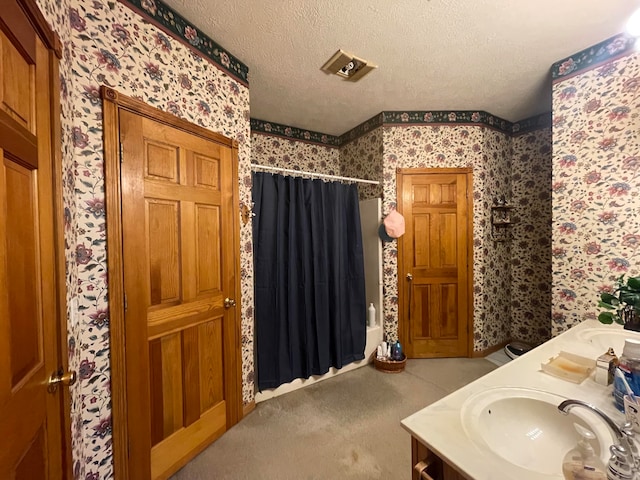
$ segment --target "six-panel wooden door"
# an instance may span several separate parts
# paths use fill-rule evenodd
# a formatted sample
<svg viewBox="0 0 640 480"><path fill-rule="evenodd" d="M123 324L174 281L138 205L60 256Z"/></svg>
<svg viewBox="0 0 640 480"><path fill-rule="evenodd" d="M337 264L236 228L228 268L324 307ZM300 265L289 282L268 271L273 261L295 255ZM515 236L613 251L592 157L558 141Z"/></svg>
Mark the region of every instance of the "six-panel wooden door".
<svg viewBox="0 0 640 480"><path fill-rule="evenodd" d="M56 241L54 197L55 149L59 147L53 139L55 121L52 108L58 101L57 80L57 58L45 41L55 40L52 33L42 38L38 31L35 14L14 1L4 2L0 11L0 478L15 480L51 480L63 478L63 439L62 384L48 392L48 378L62 366L59 320L56 260Z"/></svg>
<svg viewBox="0 0 640 480"><path fill-rule="evenodd" d="M119 117L121 149L123 253L125 301L126 356L129 452L129 479L167 478L237 421L237 383L236 354L238 350L236 300L236 259L234 190L236 153L230 142L219 143L130 111L120 110Z"/></svg>
<svg viewBox="0 0 640 480"><path fill-rule="evenodd" d="M468 193L471 189L471 174L466 171L447 170L442 173L423 173L407 169L398 174L398 208L405 217L406 233L399 240L399 290L400 316L399 323L407 356L414 358L459 357L468 355L469 310L471 305L470 268L472 256L470 239L472 235L469 216L472 212Z"/></svg>

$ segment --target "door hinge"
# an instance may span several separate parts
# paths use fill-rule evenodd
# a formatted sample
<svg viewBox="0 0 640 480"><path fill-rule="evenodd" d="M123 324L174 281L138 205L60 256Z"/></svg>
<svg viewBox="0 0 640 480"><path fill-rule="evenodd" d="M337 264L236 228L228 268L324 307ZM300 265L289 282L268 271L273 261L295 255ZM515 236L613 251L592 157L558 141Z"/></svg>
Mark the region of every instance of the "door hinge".
<svg viewBox="0 0 640 480"><path fill-rule="evenodd" d="M120 159L120 163L123 163L123 155L124 157L123 149L123 145L121 141L119 144L119 151Z"/></svg>

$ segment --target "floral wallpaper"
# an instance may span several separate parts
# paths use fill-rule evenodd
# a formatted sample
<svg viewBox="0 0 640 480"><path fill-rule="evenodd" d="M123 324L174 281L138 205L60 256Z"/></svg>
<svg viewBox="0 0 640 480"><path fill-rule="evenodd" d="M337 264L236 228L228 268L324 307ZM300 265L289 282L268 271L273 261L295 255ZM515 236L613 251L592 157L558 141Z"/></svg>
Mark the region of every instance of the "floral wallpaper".
<svg viewBox="0 0 640 480"><path fill-rule="evenodd" d="M293 169L333 175L340 175L340 157L338 148L284 137L259 133L252 131L251 136L251 162L260 165Z"/></svg>
<svg viewBox="0 0 640 480"><path fill-rule="evenodd" d="M552 193L553 211L552 244L553 285L552 296L552 334L557 334L587 318L597 318L597 305L599 294L612 288L615 279L623 274L632 276L640 274L639 256L640 234L639 198L640 192L640 130L638 104L640 96L640 57L636 52L618 59L607 61L567 78L561 78L553 84L553 162ZM621 42L615 37L610 40L612 49Z"/></svg>
<svg viewBox="0 0 640 480"><path fill-rule="evenodd" d="M516 223L510 227L513 238L510 243L511 249L511 338L537 345L551 338L551 310L548 299L550 294L552 280L551 269L551 144L551 128L548 127L512 138L511 203L514 207L512 218Z"/></svg>
<svg viewBox="0 0 640 480"><path fill-rule="evenodd" d="M507 341L511 338L512 313L508 302L495 302L496 298L511 298L511 282L510 253L511 241L500 241L504 235L511 237L510 232L499 232L493 229L491 221L491 207L496 204L497 199L503 197L508 200L511 195L511 140L510 136L492 129L483 129L484 137L482 147L482 166L474 167L474 222L479 215L480 231L474 238L474 293L478 298L474 298L474 351L481 351ZM479 270L475 269L476 264L480 265Z"/></svg>
<svg viewBox="0 0 640 480"><path fill-rule="evenodd" d="M382 181L383 149L383 133L381 127L378 127L343 145L340 149L340 159L341 175L351 177L373 180ZM360 200L375 198L382 198L382 183L379 185L374 185L362 183L358 185L359 196Z"/></svg>
<svg viewBox="0 0 640 480"><path fill-rule="evenodd" d="M248 85L248 67L205 34L195 25L182 17L161 0L119 0L134 10L144 15L147 20L159 26L173 37L215 64L222 70L245 85Z"/></svg>
<svg viewBox="0 0 640 480"><path fill-rule="evenodd" d="M383 164L383 214L396 204L396 168L435 168L440 167L455 168L472 167L474 174L473 184L474 200L474 350L482 350L509 338L508 315L490 315L491 306L488 297L495 285L507 288L506 276L498 274L497 268L505 264L505 245L491 240L490 217L491 196L501 193L508 193L509 183L509 137L496 131L474 126L383 126L384 159ZM389 242L384 245L383 256L384 267L385 337L397 338L398 321L397 262L397 242Z"/></svg>
<svg viewBox="0 0 640 480"><path fill-rule="evenodd" d="M250 202L250 165L249 91L247 87L195 53L188 47L151 24L122 4L105 0L68 0L68 2L41 2L40 7L63 41L65 55L61 68L62 119L65 177L65 239L67 243L69 305L76 296L80 313L78 324L69 328L69 362L78 368L79 381L73 392L72 421L74 448L74 477L93 480L113 479L111 439L109 340L109 318L107 294L106 243L100 85L106 85L197 124L237 140L239 144L240 202ZM253 295L251 226L241 224L242 346L243 402L248 405L253 399ZM154 2L146 0L142 5L152 9Z"/></svg>

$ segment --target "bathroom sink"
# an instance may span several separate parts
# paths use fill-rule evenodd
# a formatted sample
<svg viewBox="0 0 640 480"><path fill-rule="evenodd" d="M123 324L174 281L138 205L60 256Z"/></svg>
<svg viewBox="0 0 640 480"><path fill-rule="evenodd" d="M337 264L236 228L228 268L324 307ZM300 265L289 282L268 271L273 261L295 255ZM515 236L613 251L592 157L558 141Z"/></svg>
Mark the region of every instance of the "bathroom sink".
<svg viewBox="0 0 640 480"><path fill-rule="evenodd" d="M606 465L608 454L608 447L613 441L606 425L587 410L574 409L567 415L562 414L556 407L567 398L551 393L532 389L509 387L487 389L468 398L461 409L461 421L466 434L473 443L486 455L494 455L518 468L551 478L563 478L561 469L564 456L571 449L575 447L579 439L573 424L577 423L592 431L597 436L592 445L596 454L601 456Z"/></svg>
<svg viewBox="0 0 640 480"><path fill-rule="evenodd" d="M632 338L640 340L640 333L612 326L601 328L590 328L580 331L577 336L579 340L587 343L596 348L599 352L603 353L607 351L609 347L613 347L616 355L621 356L625 339Z"/></svg>

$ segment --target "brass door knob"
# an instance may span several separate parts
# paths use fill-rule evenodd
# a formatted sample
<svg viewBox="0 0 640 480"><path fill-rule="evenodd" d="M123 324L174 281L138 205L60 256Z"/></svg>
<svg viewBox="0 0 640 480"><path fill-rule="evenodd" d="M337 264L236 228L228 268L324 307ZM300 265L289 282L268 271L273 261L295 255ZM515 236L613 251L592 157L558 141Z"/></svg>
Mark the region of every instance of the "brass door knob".
<svg viewBox="0 0 640 480"><path fill-rule="evenodd" d="M48 389L47 389L49 393L54 393L57 391L58 385L66 386L68 387L74 385L77 379L77 375L76 371L73 371L65 373L61 368L56 372L52 373L48 381Z"/></svg>
<svg viewBox="0 0 640 480"><path fill-rule="evenodd" d="M228 308L235 307L236 305L236 301L227 297L224 301L224 307L228 309Z"/></svg>

